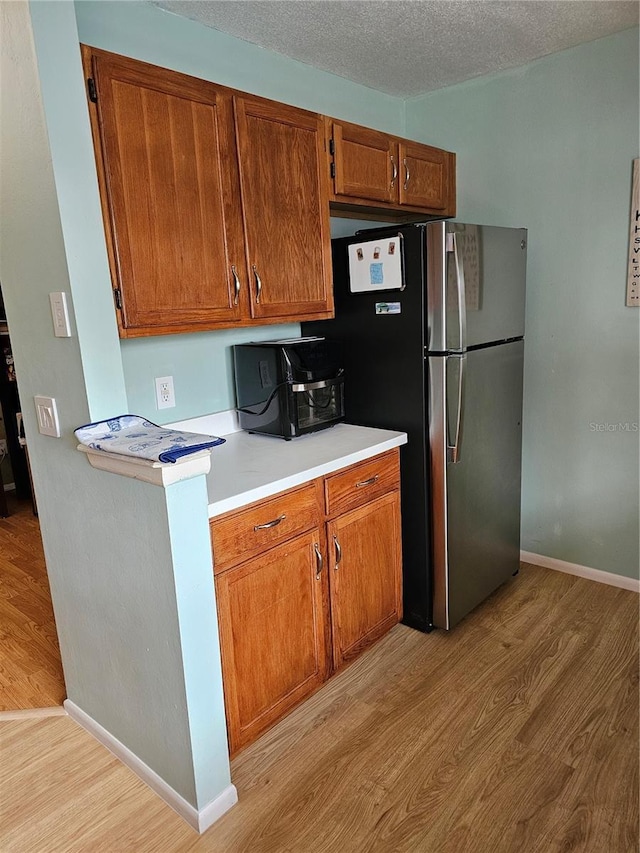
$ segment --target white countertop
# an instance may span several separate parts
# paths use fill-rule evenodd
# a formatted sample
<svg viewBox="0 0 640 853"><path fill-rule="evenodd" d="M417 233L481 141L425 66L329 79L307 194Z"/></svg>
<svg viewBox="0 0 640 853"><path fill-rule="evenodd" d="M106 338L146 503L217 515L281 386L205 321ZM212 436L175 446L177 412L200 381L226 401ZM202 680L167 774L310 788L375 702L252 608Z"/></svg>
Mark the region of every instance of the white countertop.
<svg viewBox="0 0 640 853"><path fill-rule="evenodd" d="M226 443L211 450L211 470L207 477L210 518L270 496L364 460L406 443L406 433L344 424L338 424L332 427L287 441L279 438L251 434L241 431L225 435Z"/></svg>

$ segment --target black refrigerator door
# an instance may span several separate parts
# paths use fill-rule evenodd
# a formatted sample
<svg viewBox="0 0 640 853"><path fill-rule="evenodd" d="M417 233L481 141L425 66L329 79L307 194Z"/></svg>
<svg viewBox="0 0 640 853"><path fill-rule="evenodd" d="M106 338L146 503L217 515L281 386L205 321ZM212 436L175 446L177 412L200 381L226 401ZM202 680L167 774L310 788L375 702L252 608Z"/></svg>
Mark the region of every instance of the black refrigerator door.
<svg viewBox="0 0 640 853"><path fill-rule="evenodd" d="M430 379L430 428L434 564L434 597L433 620L436 627L451 628L519 569L523 365L524 341L516 341L473 351L465 355L433 356L428 359Z"/></svg>
<svg viewBox="0 0 640 853"><path fill-rule="evenodd" d="M397 229L374 232L378 235L402 233L405 288L399 291L351 294L349 288L348 245L370 239L368 234L333 241L335 319L306 323L302 326L302 334L324 335L343 341L345 381L345 414L347 423L405 431L409 442L401 448L401 492L403 559L404 622L425 631L431 623L430 549L428 516L428 456L426 421L424 337L425 294L424 285L424 227L404 226ZM400 313L378 313L377 304L385 301L399 303Z"/></svg>

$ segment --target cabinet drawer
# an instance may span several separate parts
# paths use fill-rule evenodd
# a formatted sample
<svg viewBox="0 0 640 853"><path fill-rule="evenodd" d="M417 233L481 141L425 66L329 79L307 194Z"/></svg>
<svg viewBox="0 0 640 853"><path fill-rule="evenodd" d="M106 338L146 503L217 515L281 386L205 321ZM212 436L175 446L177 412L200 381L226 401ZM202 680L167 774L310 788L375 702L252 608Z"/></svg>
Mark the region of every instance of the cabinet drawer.
<svg viewBox="0 0 640 853"><path fill-rule="evenodd" d="M389 491L400 488L399 452L395 449L386 453L349 468L342 472L329 476L325 480L325 503L327 516L333 516L365 503L374 498Z"/></svg>
<svg viewBox="0 0 640 853"><path fill-rule="evenodd" d="M316 486L312 483L299 489L282 493L272 498L252 505L210 522L211 539L214 558L214 574L218 573L313 527L319 523L319 513Z"/></svg>

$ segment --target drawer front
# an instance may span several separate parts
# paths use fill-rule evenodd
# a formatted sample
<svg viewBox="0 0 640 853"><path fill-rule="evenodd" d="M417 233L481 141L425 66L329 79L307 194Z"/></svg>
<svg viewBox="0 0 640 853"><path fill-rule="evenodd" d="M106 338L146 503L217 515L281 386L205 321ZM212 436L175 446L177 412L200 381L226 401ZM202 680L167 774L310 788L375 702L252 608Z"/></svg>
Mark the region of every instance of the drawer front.
<svg viewBox="0 0 640 853"><path fill-rule="evenodd" d="M400 488L399 450L393 450L325 478L325 505L327 515L331 517L363 504L389 491Z"/></svg>
<svg viewBox="0 0 640 853"><path fill-rule="evenodd" d="M316 487L313 483L298 489L286 492L210 522L215 574L240 563L271 547L318 525L319 513Z"/></svg>

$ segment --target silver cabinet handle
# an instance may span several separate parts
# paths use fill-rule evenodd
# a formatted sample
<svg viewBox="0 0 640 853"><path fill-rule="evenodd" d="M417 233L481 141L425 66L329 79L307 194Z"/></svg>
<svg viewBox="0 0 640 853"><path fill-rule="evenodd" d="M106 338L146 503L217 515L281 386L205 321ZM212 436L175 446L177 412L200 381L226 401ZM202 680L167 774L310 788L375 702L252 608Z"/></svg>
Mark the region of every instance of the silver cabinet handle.
<svg viewBox="0 0 640 853"><path fill-rule="evenodd" d="M393 188L398 175L398 171L394 156L390 154L390 159L392 167L392 173L391 188Z"/></svg>
<svg viewBox="0 0 640 853"><path fill-rule="evenodd" d="M405 176L404 189L407 190L410 179L410 173L406 158L403 159L403 164L405 171Z"/></svg>
<svg viewBox="0 0 640 853"><path fill-rule="evenodd" d="M356 488L365 487L373 484L379 479L379 475L376 475L366 480L356 483Z"/></svg>
<svg viewBox="0 0 640 853"><path fill-rule="evenodd" d="M281 516L266 523L254 526L254 531L273 528L281 523L286 518L286 514L282 514Z"/></svg>
<svg viewBox="0 0 640 853"><path fill-rule="evenodd" d="M241 287L239 278L236 269L235 265L232 265L231 268L232 275L234 279L234 287L235 291L234 300L234 305L238 305L240 292Z"/></svg>
<svg viewBox="0 0 640 853"><path fill-rule="evenodd" d="M253 264L252 267L256 283L256 304L260 304L260 299L262 288L262 283L255 264Z"/></svg>
<svg viewBox="0 0 640 853"><path fill-rule="evenodd" d="M320 576L323 568L323 558L318 544L314 542L313 546L316 558L316 580L320 580Z"/></svg>
<svg viewBox="0 0 640 853"><path fill-rule="evenodd" d="M335 570L337 570L342 559L342 552L340 544L336 535L334 535L333 538L335 550L336 557L335 564Z"/></svg>

